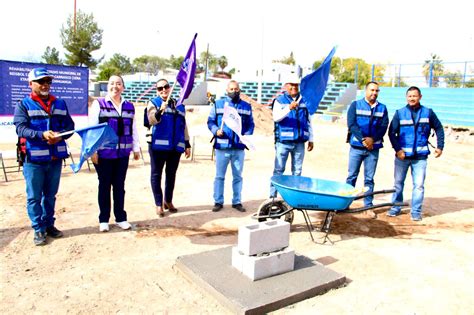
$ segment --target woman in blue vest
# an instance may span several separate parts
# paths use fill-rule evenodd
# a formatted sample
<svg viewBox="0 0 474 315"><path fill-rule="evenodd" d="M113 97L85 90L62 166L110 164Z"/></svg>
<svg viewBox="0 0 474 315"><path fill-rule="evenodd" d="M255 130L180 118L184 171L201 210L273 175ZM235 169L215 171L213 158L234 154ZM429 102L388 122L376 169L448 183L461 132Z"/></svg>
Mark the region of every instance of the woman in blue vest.
<svg viewBox="0 0 474 315"><path fill-rule="evenodd" d="M64 235L54 225L55 220L54 216L56 196L59 187L62 165L62 160L68 156L67 146L63 138L58 136L58 133L74 129L74 123L69 113L65 102L50 94L51 85L54 77L44 68L36 68L30 71L28 78L31 94L25 98L15 107L14 120L18 137L26 139L26 156L23 162L23 173L26 185L27 201L27 211L34 230L34 244L38 246L46 244L46 236L57 238Z"/></svg>
<svg viewBox="0 0 474 315"><path fill-rule="evenodd" d="M396 111L389 128L389 137L392 145L396 153L394 174L395 180L394 187L396 191L393 195L392 202L403 202L403 195L404 183L409 168L411 168L411 173L413 181L413 185L411 207L411 217L413 221L422 221L422 207L424 196L424 183L426 175L427 159L430 152L428 146L428 139L430 135L431 129L435 130L437 141L437 146L434 152L435 159L440 157L443 151L444 145L444 130L442 125L433 110L419 104L422 96L419 87L412 86L407 91L406 97L408 105ZM388 211L387 215L393 217L401 214L401 206L394 206Z"/></svg>
<svg viewBox="0 0 474 315"><path fill-rule="evenodd" d="M152 131L152 139L149 145L149 149L151 169L151 185L154 197L157 215L164 218L164 208L173 214L179 210L173 205L173 194L175 185L176 175L182 153L184 152L186 158L190 158L190 147L188 131L186 125L184 104L176 104L174 99L170 97L171 90L169 82L164 79L159 79L156 84L158 96L150 101L147 108L147 116L149 124L153 126ZM164 199L161 185L163 168L166 164L165 172L166 174Z"/></svg>
<svg viewBox="0 0 474 315"><path fill-rule="evenodd" d="M98 175L99 182L98 193L98 199L100 211L99 218L99 231L104 232L109 231L109 223L111 208L111 189L113 186L113 208L116 224L122 229L127 230L131 228L130 224L127 220L127 214L124 208L124 203L125 191L124 187L129 161L129 155L133 150L134 160L140 159L140 150L138 133L135 120L135 109L133 104L123 99L121 95L125 88L123 78L117 75L113 75L109 79L107 87L107 95L94 101L89 109L89 125L95 125L106 122L113 128L119 138L119 142L115 148L111 149L107 148L101 149L91 157Z"/></svg>

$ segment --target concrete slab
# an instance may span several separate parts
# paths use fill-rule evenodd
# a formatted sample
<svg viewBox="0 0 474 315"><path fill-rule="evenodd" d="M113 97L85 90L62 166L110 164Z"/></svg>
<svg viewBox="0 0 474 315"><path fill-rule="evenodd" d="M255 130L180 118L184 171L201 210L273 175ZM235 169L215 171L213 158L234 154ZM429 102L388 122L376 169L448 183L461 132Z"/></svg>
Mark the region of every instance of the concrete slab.
<svg viewBox="0 0 474 315"><path fill-rule="evenodd" d="M345 282L345 276L329 269L320 264L300 255L295 256L295 269L289 272L256 281L252 281L231 265L232 247L228 247L202 253L177 257L176 267L191 281L203 288L216 298L219 302L236 314L259 314L269 312L311 297L322 294L331 289L342 286Z"/></svg>

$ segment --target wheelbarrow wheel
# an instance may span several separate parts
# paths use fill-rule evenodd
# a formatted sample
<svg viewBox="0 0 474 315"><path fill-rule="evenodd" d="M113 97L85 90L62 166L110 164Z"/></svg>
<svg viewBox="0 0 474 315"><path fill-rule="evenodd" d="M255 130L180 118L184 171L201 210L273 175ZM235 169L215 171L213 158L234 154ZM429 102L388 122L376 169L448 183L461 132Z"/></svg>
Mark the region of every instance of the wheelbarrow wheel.
<svg viewBox="0 0 474 315"><path fill-rule="evenodd" d="M289 206L282 200L269 199L263 202L260 206L258 210L258 216L266 216L271 218L258 218L258 222L263 222L269 219L281 219L282 216L284 216L284 221L285 221L291 224L293 222L294 216L293 210L288 212ZM282 214L286 212L286 214Z"/></svg>

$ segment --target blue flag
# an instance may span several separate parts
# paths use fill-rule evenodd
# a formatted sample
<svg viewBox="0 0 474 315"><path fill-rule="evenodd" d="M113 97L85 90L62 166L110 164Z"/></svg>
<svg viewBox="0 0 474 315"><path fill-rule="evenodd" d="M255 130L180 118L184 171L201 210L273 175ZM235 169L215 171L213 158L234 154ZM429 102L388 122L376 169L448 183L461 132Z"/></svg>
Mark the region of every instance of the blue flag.
<svg viewBox="0 0 474 315"><path fill-rule="evenodd" d="M81 168L83 163L90 157L99 149L106 148L116 148L118 141L118 137L113 129L106 123L102 123L97 125L88 127L81 129L75 131L81 136L82 140L82 144L80 158L79 162L76 164L71 164L71 167L74 173L77 173Z"/></svg>
<svg viewBox="0 0 474 315"><path fill-rule="evenodd" d="M177 106L181 105L184 100L188 97L191 92L193 88L195 74L196 68L196 45L195 41L198 34L196 33L186 55L179 71L177 75L176 79L182 88L177 102Z"/></svg>
<svg viewBox="0 0 474 315"><path fill-rule="evenodd" d="M330 70L331 62L336 50L336 47L334 47L321 65L313 72L302 79L300 87L301 94L305 100L308 110L311 115L317 111L319 104L325 93L326 88Z"/></svg>

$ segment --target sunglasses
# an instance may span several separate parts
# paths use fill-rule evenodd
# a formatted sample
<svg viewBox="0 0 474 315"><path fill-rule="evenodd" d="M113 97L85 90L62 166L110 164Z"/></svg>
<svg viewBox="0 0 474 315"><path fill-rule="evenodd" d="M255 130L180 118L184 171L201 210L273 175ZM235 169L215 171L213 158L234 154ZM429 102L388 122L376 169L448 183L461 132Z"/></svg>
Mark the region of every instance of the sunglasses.
<svg viewBox="0 0 474 315"><path fill-rule="evenodd" d="M45 79L47 78L43 79L36 80L32 81L35 82L41 85L46 84L51 85L52 83L52 79Z"/></svg>
<svg viewBox="0 0 474 315"><path fill-rule="evenodd" d="M171 85L167 84L163 86L158 86L157 89L158 92L162 92L160 91L166 90L170 88L170 86Z"/></svg>

